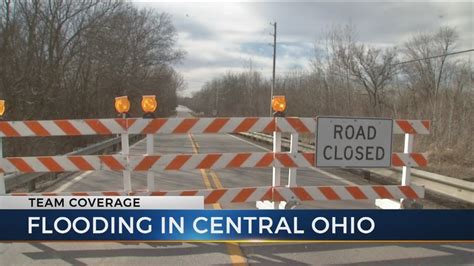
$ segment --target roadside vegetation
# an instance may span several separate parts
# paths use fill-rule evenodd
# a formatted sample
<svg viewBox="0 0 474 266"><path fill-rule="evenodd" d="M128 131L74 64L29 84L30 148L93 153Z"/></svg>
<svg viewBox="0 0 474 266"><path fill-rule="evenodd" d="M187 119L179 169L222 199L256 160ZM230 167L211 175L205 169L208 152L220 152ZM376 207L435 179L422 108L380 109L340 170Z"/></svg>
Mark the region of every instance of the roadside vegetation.
<svg viewBox="0 0 474 266"><path fill-rule="evenodd" d="M183 88L183 78L173 69L172 64L183 58L184 52L176 48L177 34L169 14L146 9L138 9L131 4L124 1L82 0L48 1L10 0L0 0L0 98L7 102L7 111L4 118L9 120L72 119L116 117L114 106L114 96L128 95L132 103L131 116L142 116L140 105L141 95L156 94L159 101L158 116L170 116L177 106L177 91ZM86 137L56 138L6 139L4 156L44 155L48 153L58 154L97 141L99 137Z"/></svg>
<svg viewBox="0 0 474 266"><path fill-rule="evenodd" d="M435 32L415 34L410 40L395 47L379 48L357 41L357 31L353 26L333 27L327 31L321 41L315 43L315 56L307 59L312 63L310 69L277 75L274 95L285 95L288 103L287 116L313 117L321 115L388 117L402 119L428 119L432 121L431 135L425 136L416 136L415 141L415 151L429 152L430 170L460 178L474 180L474 88L472 62L466 60L467 56L445 56L403 64L398 63L446 54L455 51L459 36L454 28L444 27ZM268 116L271 81L249 64L248 70L241 73L229 72L206 83L199 92L195 93L192 97L180 99L182 103L198 113L209 116ZM396 136L395 145L397 150L402 151L402 136ZM310 140L314 136L306 136Z"/></svg>

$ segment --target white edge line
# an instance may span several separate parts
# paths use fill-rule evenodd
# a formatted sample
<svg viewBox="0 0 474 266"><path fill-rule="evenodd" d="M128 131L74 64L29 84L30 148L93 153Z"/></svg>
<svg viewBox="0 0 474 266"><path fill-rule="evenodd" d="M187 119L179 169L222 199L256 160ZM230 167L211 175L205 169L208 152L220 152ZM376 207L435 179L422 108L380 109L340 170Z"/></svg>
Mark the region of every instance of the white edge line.
<svg viewBox="0 0 474 266"><path fill-rule="evenodd" d="M71 186L79 182L86 177L96 171L86 171L79 175L73 178L73 179L62 185L54 191L54 193L58 193L62 192ZM146 140L146 138L137 142L130 146L130 149L134 147L145 140Z"/></svg>
<svg viewBox="0 0 474 266"><path fill-rule="evenodd" d="M62 192L71 186L77 183L83 179L85 177L89 175L95 171L87 171L85 172L84 172L78 176L77 176L71 180L61 186L52 192L57 193Z"/></svg>

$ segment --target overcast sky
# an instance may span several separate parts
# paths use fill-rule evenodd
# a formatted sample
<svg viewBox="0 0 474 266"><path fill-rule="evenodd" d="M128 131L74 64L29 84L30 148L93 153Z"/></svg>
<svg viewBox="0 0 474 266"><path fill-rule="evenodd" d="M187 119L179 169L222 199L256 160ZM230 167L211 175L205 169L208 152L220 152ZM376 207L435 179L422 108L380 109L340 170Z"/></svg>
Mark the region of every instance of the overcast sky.
<svg viewBox="0 0 474 266"><path fill-rule="evenodd" d="M272 66L272 35L273 29L269 22L277 21L277 74L307 68L309 61L314 54L314 43L322 37L322 32L330 26L350 23L356 26L360 41L376 46L386 46L399 45L418 32L434 31L441 26L455 26L461 36L457 50L473 48L474 38L473 2L424 2L412 3L399 1L395 2L306 2L302 3L284 2L238 3L200 3L150 2L134 2L138 7L149 7L171 14L173 22L179 34L178 46L188 52L183 62L175 66L178 71L182 73L187 84L186 96L199 89L204 83L228 71L243 71L252 60L253 68L262 71L265 76L271 76Z"/></svg>

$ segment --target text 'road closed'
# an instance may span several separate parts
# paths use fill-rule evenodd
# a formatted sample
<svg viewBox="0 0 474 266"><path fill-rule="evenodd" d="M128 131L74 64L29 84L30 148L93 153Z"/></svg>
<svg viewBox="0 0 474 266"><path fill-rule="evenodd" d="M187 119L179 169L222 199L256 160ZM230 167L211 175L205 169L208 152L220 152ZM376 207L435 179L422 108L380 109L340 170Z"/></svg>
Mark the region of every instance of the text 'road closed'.
<svg viewBox="0 0 474 266"><path fill-rule="evenodd" d="M331 117L318 117L317 125L316 146L316 167L389 167L391 163L392 125L392 120L387 119L349 118Z"/></svg>

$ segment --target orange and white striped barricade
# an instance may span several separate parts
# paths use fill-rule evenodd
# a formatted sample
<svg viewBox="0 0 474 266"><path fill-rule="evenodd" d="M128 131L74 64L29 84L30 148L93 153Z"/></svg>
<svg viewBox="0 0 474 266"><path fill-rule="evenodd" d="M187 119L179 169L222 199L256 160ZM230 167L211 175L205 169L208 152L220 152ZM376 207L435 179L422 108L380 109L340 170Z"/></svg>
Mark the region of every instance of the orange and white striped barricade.
<svg viewBox="0 0 474 266"><path fill-rule="evenodd" d="M273 118L247 117L223 118L158 118L154 119L142 118L127 118L123 117L115 119L90 119L19 121L0 121L0 138L5 137L39 137L62 136L105 135L113 135L120 134L122 149L120 158L98 156L80 157L50 156L5 158L0 165L0 194L5 192L5 184L3 176L5 172L49 172L76 171L84 169L123 171L124 191L131 191L131 173L129 145L129 134L147 134L147 155L153 155L153 134L220 133L255 132L273 132L275 128ZM154 190L154 177L152 171L147 172L147 186L150 191ZM113 159L118 159L114 163Z"/></svg>
<svg viewBox="0 0 474 266"><path fill-rule="evenodd" d="M426 166L427 164L426 156L419 153L412 153L413 141L414 134L430 134L430 120L399 120L393 120L393 134L405 134L404 150L403 154L397 153L393 153L392 162L392 166L403 166L402 179L401 185L411 185L411 167L415 166ZM312 118L293 118L277 118L276 125L276 130L281 132L298 133L315 133L316 125L316 119ZM379 207L385 209L398 209L402 207L403 198L400 202L394 202L393 200L383 199L377 199L375 204ZM292 144L290 141L290 148Z"/></svg>
<svg viewBox="0 0 474 266"><path fill-rule="evenodd" d="M124 191L132 191L132 187L131 176L129 154L130 155L129 135L128 131L129 125L130 120L126 119L126 113L122 114L122 119L125 119L125 128L126 130L122 133L120 134L121 138L121 153L123 156L125 161L124 162L124 166L122 171L123 173L123 181Z"/></svg>
<svg viewBox="0 0 474 266"><path fill-rule="evenodd" d="M404 143L404 154L405 158L411 154L413 150L413 142L415 134L429 134L430 126L430 121L426 120L394 120L394 133L405 134ZM396 201L388 199L376 199L375 204L379 207L383 209L398 209L403 208L405 199L402 198L400 201ZM411 185L411 167L416 166L412 164L404 164L402 170L402 178L401 185ZM417 159L422 160L419 155Z"/></svg>
<svg viewBox="0 0 474 266"><path fill-rule="evenodd" d="M122 171L126 170L128 165L131 172L152 171L178 171L202 169L214 169L257 168L267 168L271 167L286 168L309 168L314 166L315 162L315 153L295 153L295 154L284 152L275 153L271 152L242 152L240 153L220 153L196 154L129 155L128 157L121 154L111 155L83 155L59 156L15 157L0 158L1 167L0 172L23 173L52 172L79 171ZM412 153L408 155L404 153L392 153L392 166L414 166L418 167L427 165L426 155L419 153Z"/></svg>
<svg viewBox="0 0 474 266"><path fill-rule="evenodd" d="M275 187L271 186L263 187L231 188L216 189L186 190L173 191L133 192L129 195L138 196L145 196L149 195L162 196L203 196L205 200L205 204L213 204L218 203L222 204L255 202L262 201L280 201L284 202L299 201L327 201L350 200L371 200L383 198L384 199L399 199L403 198L416 199L424 198L424 191L423 187L413 185L411 186L405 186L391 185L387 186L375 185L366 185L364 186L307 186L293 187L281 186Z"/></svg>
<svg viewBox="0 0 474 266"><path fill-rule="evenodd" d="M124 192L72 192L78 195L91 195L95 193L116 193L130 195L142 194L155 195L166 193L154 190L154 176L147 175L148 192L134 192L131 183L131 172L142 171L150 172L155 170L176 171L194 169L257 168L273 167L272 185L268 187L252 188L235 188L216 190L201 190L170 192L171 194L188 195L202 194L209 198L207 202L238 203L242 200L262 203L274 208L284 208L286 203L292 201L366 199L417 199L423 197L424 189L410 184L410 167L427 165L426 157L420 153L411 153L413 134L429 134L429 122L414 120L394 120L393 129L394 134L406 134L405 153L392 153L392 165L405 167L401 186L364 186L320 187L301 187L297 185L296 169L300 167L314 167L316 158L314 153L298 152L298 133L315 133L316 123L315 118L305 118L237 117L235 118L163 118L149 119L135 118L33 121L0 121L0 137L108 135L120 134L122 138L122 153L114 155L48 156L0 158L0 175L7 172L18 173L79 171L94 171L107 170L124 172ZM212 134L254 132L273 133L273 152L191 154L153 154L153 134ZM128 138L129 134L147 134L147 153L140 155L130 155ZM281 136L283 132L291 134L290 152L281 152ZM281 168L290 168L287 186L281 186L279 173ZM45 193L41 195L60 195L53 193ZM4 182L0 179L0 190Z"/></svg>

